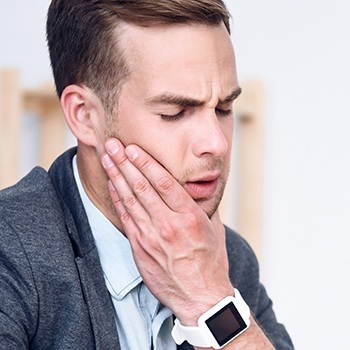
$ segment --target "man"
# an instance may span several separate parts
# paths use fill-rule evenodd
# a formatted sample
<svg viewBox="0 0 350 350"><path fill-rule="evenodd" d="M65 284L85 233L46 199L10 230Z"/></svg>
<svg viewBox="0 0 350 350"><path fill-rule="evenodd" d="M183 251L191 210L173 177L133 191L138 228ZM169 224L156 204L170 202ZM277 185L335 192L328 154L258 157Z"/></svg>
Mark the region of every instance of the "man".
<svg viewBox="0 0 350 350"><path fill-rule="evenodd" d="M47 37L57 90L68 125L78 139L78 148L69 151L55 161L49 172L36 168L16 186L3 191L0 197L1 266L0 275L0 349L196 349L209 348L242 349L293 349L291 342L283 326L277 323L270 300L259 280L256 258L240 236L223 226L219 218L218 209L228 175L233 126L232 104L240 93L233 49L229 34L229 15L221 0L141 0L137 1L105 0L53 0L48 13Z"/></svg>

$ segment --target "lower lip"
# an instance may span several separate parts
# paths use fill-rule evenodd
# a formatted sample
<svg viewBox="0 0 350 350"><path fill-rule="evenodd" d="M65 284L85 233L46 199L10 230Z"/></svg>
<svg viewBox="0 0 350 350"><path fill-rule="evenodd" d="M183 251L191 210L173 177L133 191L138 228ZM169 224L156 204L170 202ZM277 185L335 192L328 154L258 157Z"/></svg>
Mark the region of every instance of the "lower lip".
<svg viewBox="0 0 350 350"><path fill-rule="evenodd" d="M203 182L187 182L184 186L185 189L193 199L202 199L210 197L216 192L218 185L218 179L215 179L215 180Z"/></svg>

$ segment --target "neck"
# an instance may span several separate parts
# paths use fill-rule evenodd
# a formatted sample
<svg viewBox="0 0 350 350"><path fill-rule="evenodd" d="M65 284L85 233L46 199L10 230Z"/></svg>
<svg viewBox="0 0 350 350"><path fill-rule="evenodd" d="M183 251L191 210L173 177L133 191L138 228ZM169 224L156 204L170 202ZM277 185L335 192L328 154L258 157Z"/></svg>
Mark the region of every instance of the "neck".
<svg viewBox="0 0 350 350"><path fill-rule="evenodd" d="M79 177L85 192L94 205L99 209L108 220L122 232L122 227L117 217L108 189L108 178L100 162L100 158L97 153L92 147L82 146L79 145L77 155L77 164L79 175Z"/></svg>

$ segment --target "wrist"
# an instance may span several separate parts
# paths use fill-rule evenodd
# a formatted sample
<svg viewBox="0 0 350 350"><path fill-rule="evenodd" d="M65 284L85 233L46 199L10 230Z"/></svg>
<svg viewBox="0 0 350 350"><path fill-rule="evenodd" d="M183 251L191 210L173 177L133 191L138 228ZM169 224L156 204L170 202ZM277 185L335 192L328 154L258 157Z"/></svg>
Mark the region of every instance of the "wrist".
<svg viewBox="0 0 350 350"><path fill-rule="evenodd" d="M182 344L186 339L191 345L199 347L211 347L216 349L220 349L242 333L249 327L250 321L250 311L248 305L245 303L238 290L235 290L235 297L231 296L226 297L204 313L198 319L197 326L185 326L176 318L175 323L172 333L173 338L178 345Z"/></svg>
<svg viewBox="0 0 350 350"><path fill-rule="evenodd" d="M174 313L176 317L180 321L182 325L191 326L198 326L198 320L201 316L215 305L228 296L235 296L235 290L230 284L230 287L224 290L212 292L206 290L205 293L197 293L194 300L187 299L185 304L181 305Z"/></svg>
<svg viewBox="0 0 350 350"><path fill-rule="evenodd" d="M248 348L252 350L276 350L272 344L269 339L260 327L252 315L250 318L250 325L248 330L241 336L235 339L232 343L232 349L238 350L244 350ZM228 345L227 349L231 349Z"/></svg>

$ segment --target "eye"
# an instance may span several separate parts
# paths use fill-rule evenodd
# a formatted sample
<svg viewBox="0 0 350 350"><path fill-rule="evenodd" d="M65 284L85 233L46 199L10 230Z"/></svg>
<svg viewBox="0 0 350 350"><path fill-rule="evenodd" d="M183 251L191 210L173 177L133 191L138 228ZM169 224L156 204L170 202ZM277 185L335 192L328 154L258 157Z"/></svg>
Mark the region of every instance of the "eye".
<svg viewBox="0 0 350 350"><path fill-rule="evenodd" d="M216 113L220 115L225 117L226 116L230 116L232 114L232 110L231 108L229 109L224 109L216 108Z"/></svg>
<svg viewBox="0 0 350 350"><path fill-rule="evenodd" d="M183 110L178 113L174 115L169 115L161 114L161 118L166 121L170 121L172 122L176 121L180 119L184 116L185 112L185 110Z"/></svg>
<svg viewBox="0 0 350 350"><path fill-rule="evenodd" d="M233 101L227 101L229 102L219 103L216 107L216 114L219 116L223 117L230 116L232 115Z"/></svg>

